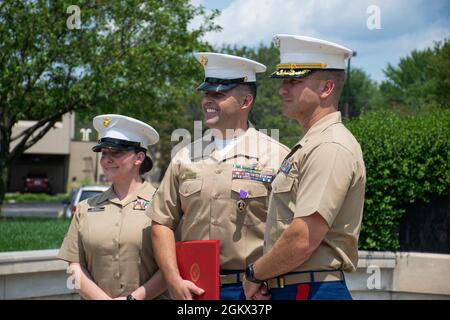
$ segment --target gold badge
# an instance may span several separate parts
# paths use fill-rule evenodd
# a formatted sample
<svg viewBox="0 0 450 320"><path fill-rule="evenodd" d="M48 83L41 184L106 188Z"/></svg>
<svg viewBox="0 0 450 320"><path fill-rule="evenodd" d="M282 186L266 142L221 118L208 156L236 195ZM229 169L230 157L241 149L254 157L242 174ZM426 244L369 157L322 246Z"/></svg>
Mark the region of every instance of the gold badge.
<svg viewBox="0 0 450 320"><path fill-rule="evenodd" d="M244 78L244 82L247 82L248 78L246 75Z"/></svg>
<svg viewBox="0 0 450 320"><path fill-rule="evenodd" d="M246 206L246 204L244 200L241 199L237 201L237 208L239 212L243 212L245 210Z"/></svg>
<svg viewBox="0 0 450 320"><path fill-rule="evenodd" d="M190 272L190 276L192 280L192 281L196 282L200 277L200 268L198 264L196 263L195 263L191 265Z"/></svg>
<svg viewBox="0 0 450 320"><path fill-rule="evenodd" d="M111 121L108 117L104 117L106 118L103 118L103 126L106 128L110 125Z"/></svg>
<svg viewBox="0 0 450 320"><path fill-rule="evenodd" d="M201 56L200 63L204 66L206 66L208 62L208 58L205 56Z"/></svg>

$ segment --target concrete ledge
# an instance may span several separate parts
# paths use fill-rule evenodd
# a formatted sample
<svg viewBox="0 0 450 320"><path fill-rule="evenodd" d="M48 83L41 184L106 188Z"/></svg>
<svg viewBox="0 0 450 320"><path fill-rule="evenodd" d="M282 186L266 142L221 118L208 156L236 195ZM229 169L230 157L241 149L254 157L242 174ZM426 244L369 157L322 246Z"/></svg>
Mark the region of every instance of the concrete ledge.
<svg viewBox="0 0 450 320"><path fill-rule="evenodd" d="M68 277L67 271L68 263L56 258L59 249L54 250L43 250L29 251L7 252L0 253L0 299L46 299L50 297L54 297L58 299L79 299L78 294L73 290L68 289L66 284Z"/></svg>
<svg viewBox="0 0 450 320"><path fill-rule="evenodd" d="M57 271L66 270L68 265L65 261L55 259L58 252L56 248L55 250L46 250L26 251L8 252L0 253L0 276L3 275L15 274L30 273L50 271Z"/></svg>
<svg viewBox="0 0 450 320"><path fill-rule="evenodd" d="M450 255L446 255L423 253L403 253L401 252L397 254L397 266L394 271L394 291L399 292L407 292L424 294L445 295L450 295Z"/></svg>
<svg viewBox="0 0 450 320"><path fill-rule="evenodd" d="M357 268L366 268L372 266L377 266L381 268L396 268L396 254L393 252L379 252L363 251L359 251L359 259Z"/></svg>
<svg viewBox="0 0 450 320"><path fill-rule="evenodd" d="M360 251L357 271L346 275L347 285L352 294L354 299L380 299L384 300L421 299L450 299L450 255L429 254L425 253L381 252ZM67 288L68 275L67 270L67 263L56 258L58 250L39 250L35 251L7 252L0 254L0 299L79 299L79 295L74 291Z"/></svg>

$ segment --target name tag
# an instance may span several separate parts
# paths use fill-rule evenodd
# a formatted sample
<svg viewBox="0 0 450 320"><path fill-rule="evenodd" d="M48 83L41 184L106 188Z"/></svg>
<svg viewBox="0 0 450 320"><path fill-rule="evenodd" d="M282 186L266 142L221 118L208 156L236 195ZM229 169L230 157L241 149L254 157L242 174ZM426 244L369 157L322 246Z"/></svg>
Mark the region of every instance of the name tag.
<svg viewBox="0 0 450 320"><path fill-rule="evenodd" d="M181 175L181 179L184 180L191 179L195 179L197 178L197 174L196 172L188 171L186 172L185 172Z"/></svg>
<svg viewBox="0 0 450 320"><path fill-rule="evenodd" d="M86 210L89 212L100 212L105 210L105 209L104 205L103 207L91 207Z"/></svg>

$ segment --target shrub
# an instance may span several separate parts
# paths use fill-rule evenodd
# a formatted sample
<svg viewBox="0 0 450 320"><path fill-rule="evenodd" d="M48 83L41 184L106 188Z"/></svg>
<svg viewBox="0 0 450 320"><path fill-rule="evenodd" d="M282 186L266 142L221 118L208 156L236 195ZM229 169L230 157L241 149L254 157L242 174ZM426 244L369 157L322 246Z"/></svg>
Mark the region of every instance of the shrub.
<svg viewBox="0 0 450 320"><path fill-rule="evenodd" d="M367 174L366 194L363 221L359 245L360 249L373 250L395 250L399 248L398 223L405 211L404 205L420 200L429 201L431 196L450 194L450 110L437 110L429 113L413 116L402 116L390 111L368 113L357 119L347 121L346 125L355 136L362 147Z"/></svg>

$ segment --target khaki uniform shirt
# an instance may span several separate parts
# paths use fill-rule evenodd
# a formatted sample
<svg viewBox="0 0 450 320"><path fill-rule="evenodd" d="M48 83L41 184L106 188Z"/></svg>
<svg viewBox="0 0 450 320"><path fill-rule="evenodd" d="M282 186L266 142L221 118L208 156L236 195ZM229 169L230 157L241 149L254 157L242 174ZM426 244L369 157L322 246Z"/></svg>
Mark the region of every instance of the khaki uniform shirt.
<svg viewBox="0 0 450 320"><path fill-rule="evenodd" d="M152 203L151 219L176 231L176 239L180 241L197 240L220 240L220 254L221 270L244 270L247 264L256 261L262 254L269 191L271 179L265 179L275 173L281 162L289 151L287 147L253 128L249 128L240 138L235 146L222 156L219 151L214 150L212 138L207 136L196 141L178 152L170 164Z"/></svg>
<svg viewBox="0 0 450 320"><path fill-rule="evenodd" d="M326 116L316 123L293 148L282 164L278 174L272 185L272 193L269 204L267 227L265 237L265 253L271 248L294 218L309 216L317 211L328 224L329 230L322 242L309 260L300 266L296 271L338 269L350 272L356 269L358 258L358 240L362 218L366 177L362 153L360 146L352 134L342 125L340 112L335 112Z"/></svg>
<svg viewBox="0 0 450 320"><path fill-rule="evenodd" d="M77 207L69 229L58 254L58 258L71 262L79 262L90 274L94 282L111 297L126 296L149 280L158 269L153 256L151 241L151 220L148 216L148 210L155 189L149 182L144 182L143 186L123 203L118 199L112 187L100 195L94 197L81 202Z"/></svg>

